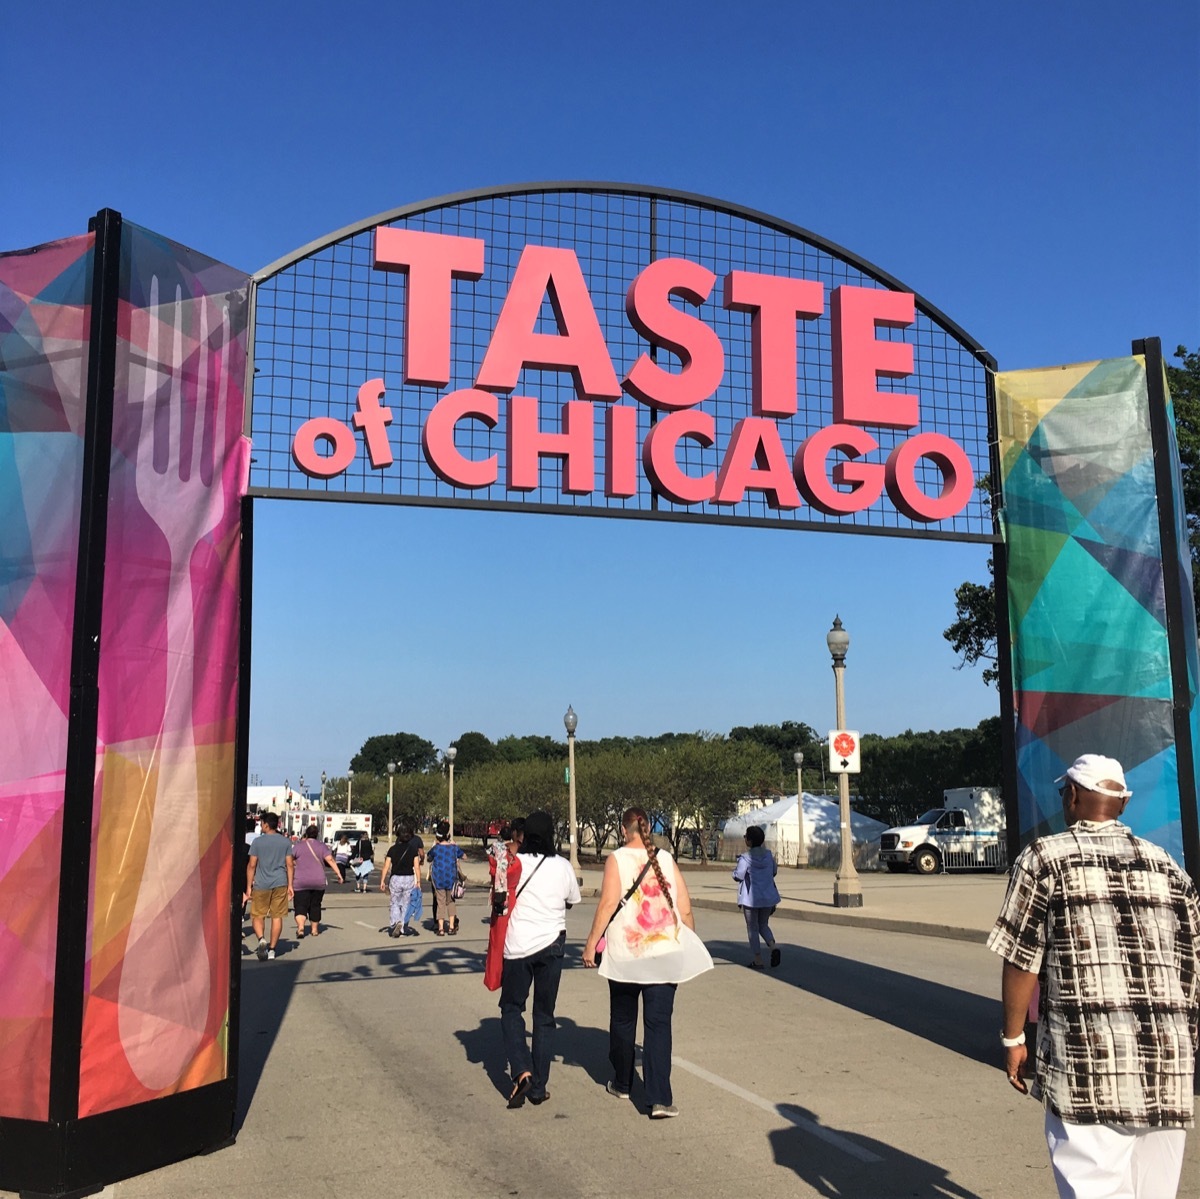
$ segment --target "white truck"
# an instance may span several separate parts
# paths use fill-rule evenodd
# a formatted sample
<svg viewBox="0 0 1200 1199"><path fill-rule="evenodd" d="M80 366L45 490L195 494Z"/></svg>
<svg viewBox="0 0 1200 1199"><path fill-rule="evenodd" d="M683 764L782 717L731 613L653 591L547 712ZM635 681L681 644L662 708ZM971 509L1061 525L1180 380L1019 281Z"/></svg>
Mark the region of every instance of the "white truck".
<svg viewBox="0 0 1200 1199"><path fill-rule="evenodd" d="M364 834L370 838L372 834L372 815L365 813L332 813L326 812L317 814L321 818L317 821L321 839L326 844L332 846L344 831L353 842L359 836Z"/></svg>
<svg viewBox="0 0 1200 1199"><path fill-rule="evenodd" d="M891 872L915 871L925 875L953 869L990 869L1001 872L1007 868L1006 827L1005 811L998 787L978 786L948 789L943 794L943 805L925 812L914 824L887 829L880 837L880 859Z"/></svg>

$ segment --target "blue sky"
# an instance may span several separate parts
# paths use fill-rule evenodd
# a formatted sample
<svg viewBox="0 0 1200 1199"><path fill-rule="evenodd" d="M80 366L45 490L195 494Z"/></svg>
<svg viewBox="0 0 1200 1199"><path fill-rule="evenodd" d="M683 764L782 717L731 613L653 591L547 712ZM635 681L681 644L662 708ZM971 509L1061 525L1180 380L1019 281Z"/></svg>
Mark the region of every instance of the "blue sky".
<svg viewBox="0 0 1200 1199"><path fill-rule="evenodd" d="M928 298L1012 369L1124 355L1137 336L1200 346L1200 9L1190 0L1132 10L1116 3L740 5L709 3L318 4L298 2L198 8L143 4L21 6L6 15L0 67L6 114L0 248L13 249L80 232L101 206L250 272L337 228L399 205L465 189L531 180L610 179L685 189L774 214L862 255ZM823 730L833 725L833 684L823 636L837 613L848 628L847 723L866 732L975 725L999 704L942 640L958 581L985 578L986 548L948 543L626 521L259 501L256 531L251 771L269 782L339 773L368 734L406 729L443 745L462 732L563 734L561 714L573 703L585 738L799 719Z"/></svg>

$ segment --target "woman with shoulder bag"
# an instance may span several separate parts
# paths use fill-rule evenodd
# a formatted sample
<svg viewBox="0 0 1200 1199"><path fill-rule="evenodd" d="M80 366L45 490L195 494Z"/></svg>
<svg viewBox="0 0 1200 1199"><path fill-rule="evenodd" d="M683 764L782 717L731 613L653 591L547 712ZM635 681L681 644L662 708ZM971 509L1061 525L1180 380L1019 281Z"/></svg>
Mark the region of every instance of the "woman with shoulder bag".
<svg viewBox="0 0 1200 1199"><path fill-rule="evenodd" d="M374 853L372 841L366 833L361 833L351 858L351 867L356 878L355 893L365 893L368 889L368 879L374 868Z"/></svg>
<svg viewBox="0 0 1200 1199"><path fill-rule="evenodd" d="M329 847L319 840L319 828L314 824L305 829L301 839L291 845L288 852L294 860L294 893L293 902L298 941L304 937L305 921L309 922L309 932L312 937L320 936L319 926L322 914L322 904L326 890L326 864L331 868L340 883L345 880Z"/></svg>
<svg viewBox="0 0 1200 1199"><path fill-rule="evenodd" d="M774 855L764 847L765 834L761 826L751 826L746 830L745 841L748 849L738 857L732 876L739 884L738 903L745 917L750 948L753 955L752 969L764 970L759 937L770 947L770 964L773 969L780 964L781 956L768 922L781 899L775 881L778 867Z"/></svg>
<svg viewBox="0 0 1200 1199"><path fill-rule="evenodd" d="M554 852L554 821L548 813L540 811L527 816L521 848L521 881L511 904L505 937L500 999L501 1027L513 1080L507 1107L522 1107L526 1098L535 1105L548 1100L547 1082L553 1054L556 1003L564 955L567 909L581 901L577 880L569 862ZM533 992L531 1038L527 1038L524 1013L531 987Z"/></svg>
<svg viewBox="0 0 1200 1199"><path fill-rule="evenodd" d="M605 1088L614 1097L628 1098L633 1087L634 1051L639 999L642 1005L644 1085L652 1119L677 1117L671 1086L672 1020L676 986L714 967L710 954L695 932L690 896L685 881L670 854L655 847L645 810L635 807L624 812L621 823L625 844L608 857L596 913L583 953L584 967L595 968L599 941L606 940L598 970L608 980L610 996L610 1059L615 1075Z"/></svg>

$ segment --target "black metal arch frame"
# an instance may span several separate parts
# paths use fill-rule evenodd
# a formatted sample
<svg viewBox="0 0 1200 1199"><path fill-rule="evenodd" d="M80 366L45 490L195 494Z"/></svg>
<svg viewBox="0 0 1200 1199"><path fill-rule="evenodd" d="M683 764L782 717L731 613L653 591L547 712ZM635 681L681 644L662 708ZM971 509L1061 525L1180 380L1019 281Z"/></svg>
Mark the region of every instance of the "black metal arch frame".
<svg viewBox="0 0 1200 1199"><path fill-rule="evenodd" d="M251 282L257 284L329 246L365 231L416 215L479 200L517 196L575 192L587 194L609 193L650 199L661 198L710 209L736 216L806 242L851 265L890 290L913 292L906 285L870 261L800 226L754 209L705 195L681 190L618 182L588 181L545 181L467 190L402 206L353 223L305 245L254 273ZM914 291L917 308L971 349L981 363L991 370L996 370L996 362L990 353L955 322Z"/></svg>
<svg viewBox="0 0 1200 1199"><path fill-rule="evenodd" d="M864 282L913 294L918 322L925 322L925 362L939 362L940 416L958 420L977 476L989 475L997 495L992 377L996 361L975 339L930 302L873 263L798 225L744 206L686 191L604 181L553 181L474 189L408 204L353 223L313 241L252 275L246 431L257 447L249 494L266 498L303 498L700 522L932 538L990 543L999 540L987 498L974 499L963 515L929 528L894 512L828 516L809 510L783 515L749 498L731 509L712 510L672 503L644 480L636 498L619 501L565 496L549 485L516 499L497 485L478 494L432 480L410 435L406 478L381 484L381 473L353 466L354 480L308 480L291 466L288 437L306 415L338 415L335 394L348 421L353 372L345 369L332 383L329 351L318 363L317 310L324 302L333 316L359 322L340 331L342 351L368 322L352 288L374 287L372 302L403 311L398 293L386 293L387 280L363 284L368 239L359 236L382 226L411 221L416 228L442 228L435 222L444 216L451 231L484 236L472 222L493 219L470 206L510 203L518 217L493 218L514 245L521 242L521 228L541 228L542 212L529 216L533 204L560 205L553 218L577 230L596 231L561 200L586 197L597 203L646 205L633 235L628 211L625 225L601 245L593 264L611 301L619 271L630 269L629 237L641 238L642 265L672 248L686 256L693 230L719 247L722 230L696 224L683 231L680 212L701 212L700 221L724 222L728 238L775 237L779 242L742 251L776 260L786 251L834 264L830 282ZM412 425L417 404L430 404L437 395L432 389L407 386L388 392L387 403ZM489 327L499 301L494 294L472 307L473 334ZM695 443L681 442L681 467L690 473L705 470ZM564 393L547 383L540 393L549 428ZM486 454L486 435L468 436L468 450ZM718 413L718 431L732 424L728 396L725 415ZM638 431L644 433L657 414L642 411ZM308 336L308 346L289 350L289 339ZM373 364L385 356L377 340L369 356ZM336 300L320 294L323 286L339 289ZM604 251L626 260L609 267ZM746 368L729 354L729 370ZM452 221L455 209L474 215ZM938 483L928 466L925 479ZM461 378L451 388L472 385ZM881 435L881 454L890 448ZM632 333L621 349L633 346Z"/></svg>

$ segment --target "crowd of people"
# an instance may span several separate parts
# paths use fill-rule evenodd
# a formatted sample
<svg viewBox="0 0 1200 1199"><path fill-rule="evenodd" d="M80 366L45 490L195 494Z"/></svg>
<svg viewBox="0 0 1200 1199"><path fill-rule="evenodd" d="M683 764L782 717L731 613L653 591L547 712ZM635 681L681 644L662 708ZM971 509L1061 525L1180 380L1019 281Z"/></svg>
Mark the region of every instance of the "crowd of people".
<svg viewBox="0 0 1200 1199"><path fill-rule="evenodd" d="M1003 958L1001 1040L1008 1084L1041 1101L1052 1173L1061 1199L1113 1196L1159 1199L1177 1194L1187 1131L1194 1123L1194 1075L1200 1035L1200 898L1191 879L1166 852L1119 822L1132 794L1119 761L1099 754L1083 754L1058 781L1066 831L1037 837L1017 857L988 946ZM672 1018L678 986L713 966L695 927L689 890L670 853L656 847L645 810L632 806L621 817L622 844L606 861L599 899L582 953L583 966L597 969L609 986L609 1096L628 1100L634 1086L635 1036L640 1008L643 1027L643 1084L651 1118L677 1116L671 1085ZM508 1107L547 1102L568 911L581 897L572 865L555 851L553 819L542 811L508 826L490 852L489 935L484 982L499 993L502 1036L511 1074ZM294 846L278 832L278 818L268 813L249 850L246 896L261 959L273 958L291 897L299 936L319 934L326 865L341 880L354 859L371 860L369 843L348 854L320 843L314 826ZM391 936L409 935L424 868L432 877L437 935L454 935L460 850L442 821L429 854L411 827L402 827L386 858L380 888L389 894ZM777 864L759 827L750 827L733 872L754 970L778 967L782 956L769 922L779 903ZM1027 1083L1026 1023L1038 1027L1034 1077ZM524 1019L532 992L532 1036Z"/></svg>
<svg viewBox="0 0 1200 1199"><path fill-rule="evenodd" d="M639 1006L643 1024L643 1081L651 1119L676 1117L671 1086L672 1019L677 986L714 966L710 955L696 933L688 886L669 852L656 847L646 812L634 806L622 815L623 845L608 858L594 920L582 953L584 967L598 969L609 985L611 1078L606 1093L626 1100L632 1095ZM545 1103L556 1030L555 1014L566 941L566 912L582 899L573 866L556 852L553 818L540 810L505 827L489 852L489 941L484 982L499 993L500 1023L511 1074L508 1107ZM290 899L295 915L298 939L319 935L327 866L339 881L374 857L370 843L324 845L312 825L294 845L278 831L278 816L267 813L259 834L249 841L246 892L261 960L273 959ZM465 854L450 838L447 821L435 826L435 842L428 852L411 824L401 823L386 855L379 887L389 898L389 936L418 936L423 878L427 870L433 893L435 935L450 936L458 931L456 901L463 881L459 863ZM532 1031L526 1028L525 1011L532 992Z"/></svg>

